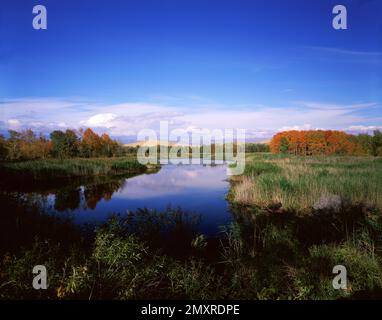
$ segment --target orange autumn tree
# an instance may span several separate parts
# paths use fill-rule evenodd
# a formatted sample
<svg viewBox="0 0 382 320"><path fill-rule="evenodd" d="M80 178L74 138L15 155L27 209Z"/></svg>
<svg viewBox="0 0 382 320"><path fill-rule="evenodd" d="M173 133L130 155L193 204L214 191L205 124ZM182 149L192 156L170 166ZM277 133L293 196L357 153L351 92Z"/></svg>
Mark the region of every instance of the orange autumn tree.
<svg viewBox="0 0 382 320"><path fill-rule="evenodd" d="M80 142L80 156L85 157L95 157L104 156L108 157L117 156L121 155L121 146L116 140L112 139L109 135L105 133L100 136L91 129L87 128L88 129L81 129L80 132L81 137Z"/></svg>
<svg viewBox="0 0 382 320"><path fill-rule="evenodd" d="M52 149L52 143L42 135L38 136L30 129L27 129L20 132L9 130L9 137L5 142L4 140L5 154L2 156L7 160L16 160L39 159L44 159L49 157Z"/></svg>
<svg viewBox="0 0 382 320"><path fill-rule="evenodd" d="M112 157L110 156L115 156L117 153L119 145L115 140L111 139L109 135L105 133L103 134L102 134L100 138L102 147L102 154L105 156Z"/></svg>
<svg viewBox="0 0 382 320"><path fill-rule="evenodd" d="M271 139L270 146L271 152L276 153L282 153L298 155L320 155L343 154L359 154L361 149L356 139L351 135L341 131L327 130L328 131L318 130L300 131L294 130L292 131L285 131L277 134Z"/></svg>
<svg viewBox="0 0 382 320"><path fill-rule="evenodd" d="M0 161L28 160L39 159L56 158L65 159L79 157L83 157L87 158L94 157L115 157L124 155L124 151L123 147L118 141L113 139L106 133L99 135L89 128L77 131L69 129L65 131L55 130L49 134L49 138L41 134L37 135L32 129L27 129L20 132L9 130L7 139L0 134Z"/></svg>
<svg viewBox="0 0 382 320"><path fill-rule="evenodd" d="M85 157L93 157L97 156L101 154L102 144L101 139L92 129L88 128L84 131L80 130L80 132L82 135L81 143L80 145L81 155Z"/></svg>

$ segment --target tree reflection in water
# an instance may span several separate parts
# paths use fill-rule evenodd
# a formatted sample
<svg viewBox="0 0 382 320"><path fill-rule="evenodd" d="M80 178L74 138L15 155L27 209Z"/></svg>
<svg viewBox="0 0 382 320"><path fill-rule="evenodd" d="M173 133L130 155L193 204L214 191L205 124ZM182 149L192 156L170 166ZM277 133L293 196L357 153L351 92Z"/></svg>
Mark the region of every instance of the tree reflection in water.
<svg viewBox="0 0 382 320"><path fill-rule="evenodd" d="M41 208L41 212L49 212L53 210L60 212L72 211L81 208L94 210L99 202L103 199L107 201L111 199L113 194L125 185L126 179L132 177L132 175L125 176L100 177L96 177L76 179L45 182L38 185L34 184L32 188L29 186L21 186L17 192L11 189L6 192L12 194L18 198L27 200L28 203L36 205Z"/></svg>
<svg viewBox="0 0 382 320"><path fill-rule="evenodd" d="M228 191L228 185L225 166L181 166L170 165L161 167L160 171L132 176L124 175L66 179L39 182L35 181L31 184L26 184L13 189L9 186L7 192L11 192L23 198L29 198L28 202L36 205L41 213L73 218L73 222L80 225L105 222L111 214L119 214L124 215L129 211L135 211L141 208L149 208L160 212L165 211L168 206L175 208L181 207L186 212L203 215L203 222L199 224L199 231L204 234L214 236L220 233L220 225L230 222L232 218L225 196Z"/></svg>
<svg viewBox="0 0 382 320"><path fill-rule="evenodd" d="M111 199L113 194L121 188L125 184L125 179L121 179L99 184L93 184L85 185L83 189L83 193L86 205L87 208L91 209L95 209L98 202L99 202L103 199L107 201Z"/></svg>

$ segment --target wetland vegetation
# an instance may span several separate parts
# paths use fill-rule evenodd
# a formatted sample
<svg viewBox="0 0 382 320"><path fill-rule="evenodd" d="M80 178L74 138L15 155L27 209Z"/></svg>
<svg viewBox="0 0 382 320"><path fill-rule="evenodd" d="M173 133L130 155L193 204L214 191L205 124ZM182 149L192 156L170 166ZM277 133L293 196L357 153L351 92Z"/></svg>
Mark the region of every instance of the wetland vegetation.
<svg viewBox="0 0 382 320"><path fill-rule="evenodd" d="M70 159L38 159L27 161L6 161L1 163L1 176L34 180L33 184L15 186L3 185L0 195L2 210L0 217L0 299L179 299L332 299L381 298L382 278L382 160L379 156L330 155L314 155L304 156L281 152L279 154L263 153L249 153L246 158L246 169L243 175L231 178L227 187L221 183L219 168L203 167L205 171L189 170L183 166L170 166L159 169L152 175L131 176L146 171L131 157L80 158ZM128 190L128 204L151 192L153 198L142 198L143 202L149 204L148 208L140 208L141 201L127 213L110 210L109 218L89 223L75 222L77 210L83 210L84 215L91 216L97 206L105 205L126 196L123 190ZM219 224L220 233L206 233L200 226L214 209L222 213L225 196L231 220ZM48 290L35 291L31 286L33 265L46 265L48 272ZM335 290L332 285L333 275L332 270L335 265L346 265L348 276L347 290ZM185 205L199 203L199 208L205 206L206 210L196 211L158 205L159 194L165 199L183 199ZM191 184L185 194L180 191L186 188L182 181ZM52 182L58 177L62 178L58 184ZM56 210L53 215L47 208Z"/></svg>

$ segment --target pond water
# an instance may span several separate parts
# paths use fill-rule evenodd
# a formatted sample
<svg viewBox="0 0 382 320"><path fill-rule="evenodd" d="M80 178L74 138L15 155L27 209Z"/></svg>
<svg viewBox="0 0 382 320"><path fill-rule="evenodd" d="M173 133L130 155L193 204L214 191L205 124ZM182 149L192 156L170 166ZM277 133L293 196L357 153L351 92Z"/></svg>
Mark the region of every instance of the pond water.
<svg viewBox="0 0 382 320"><path fill-rule="evenodd" d="M155 209L160 213L170 207L175 209L180 208L187 213L199 215L201 220L197 227L197 231L209 236L214 236L218 234L221 226L230 222L232 218L227 201L225 200L229 187L225 165L214 166L206 165L163 165L159 172L130 177L115 177L99 178L88 181L73 181L61 187L32 193L44 202L46 212L62 215L70 215L76 223L90 223L104 221L113 213L123 214L141 208Z"/></svg>

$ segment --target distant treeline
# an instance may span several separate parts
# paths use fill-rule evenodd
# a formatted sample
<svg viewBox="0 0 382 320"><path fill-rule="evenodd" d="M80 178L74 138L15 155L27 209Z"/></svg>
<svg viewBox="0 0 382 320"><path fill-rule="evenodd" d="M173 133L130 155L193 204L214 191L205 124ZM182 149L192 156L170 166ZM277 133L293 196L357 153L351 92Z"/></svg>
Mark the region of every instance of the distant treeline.
<svg viewBox="0 0 382 320"><path fill-rule="evenodd" d="M80 158L122 156L124 152L123 146L115 140L111 139L108 134L99 135L89 128L77 131L71 130L62 131L58 130L51 132L49 139L41 135L37 135L30 129L20 132L9 130L9 136L6 140L3 136L0 136L0 160L26 160L35 159L58 158L62 159L67 158L82 157Z"/></svg>
<svg viewBox="0 0 382 320"><path fill-rule="evenodd" d="M264 143L246 143L245 149L246 153L264 152L270 152L270 147L268 144Z"/></svg>
<svg viewBox="0 0 382 320"><path fill-rule="evenodd" d="M19 132L9 129L9 137L5 138L0 135L0 160L6 160L10 161L55 158L61 159L70 158L115 157L125 156L129 154L136 154L138 147L126 147L106 134L99 135L89 128L76 131L69 129L65 131L57 130L51 132L48 138L43 135L38 135L30 129ZM373 135L363 134L353 135L340 131L310 130L312 131L287 131L276 134L272 139L269 145L264 143L247 143L245 149L247 153L260 152L268 152L301 155L363 155L382 156L382 133L377 129ZM214 155L216 146L212 144L210 151ZM200 152L203 153L203 145Z"/></svg>
<svg viewBox="0 0 382 320"><path fill-rule="evenodd" d="M272 139L270 143L270 148L273 153L291 154L298 155L363 155L382 156L382 133L378 130L374 131L374 135L363 134L353 135L340 131L334 131L330 130L326 131L320 130L312 130L308 131L287 131L276 134Z"/></svg>
<svg viewBox="0 0 382 320"><path fill-rule="evenodd" d="M138 147L129 147L125 146L113 139L106 133L99 135L89 128L86 129L74 130L67 129L66 131L56 130L50 133L49 138L41 134L37 134L30 129L19 132L13 130L9 130L9 137L6 138L0 135L0 160L12 161L19 160L27 160L56 158L60 159L77 158L110 157L119 157L128 155L137 154ZM246 152L270 152L268 144L253 143L246 143ZM212 144L209 150L213 155L215 152L215 144ZM199 150L202 154L205 147L203 145ZM188 150L191 154L192 149ZM158 154L160 149L158 145Z"/></svg>

